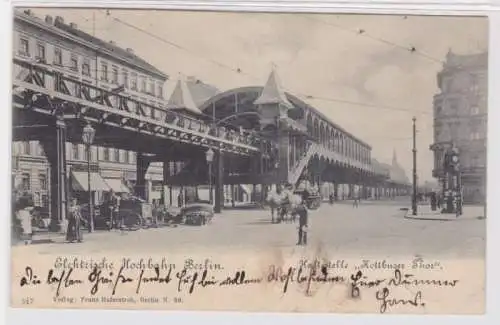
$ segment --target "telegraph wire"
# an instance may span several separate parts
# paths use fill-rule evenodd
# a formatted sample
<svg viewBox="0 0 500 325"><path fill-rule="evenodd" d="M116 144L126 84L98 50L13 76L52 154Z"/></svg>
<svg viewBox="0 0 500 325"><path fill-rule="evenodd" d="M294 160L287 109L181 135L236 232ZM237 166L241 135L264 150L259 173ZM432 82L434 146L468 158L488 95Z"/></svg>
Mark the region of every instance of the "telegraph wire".
<svg viewBox="0 0 500 325"><path fill-rule="evenodd" d="M218 61L202 55L191 50L174 42L146 30L142 28L127 22L115 17L110 17L115 21L121 24L138 31L150 36L151 37L173 47L177 49L191 54L192 55L199 57L208 61L215 65L238 74L246 75L251 77L255 77L243 71L239 68L234 68Z"/></svg>
<svg viewBox="0 0 500 325"><path fill-rule="evenodd" d="M361 28L357 29L353 29L334 23L326 21L321 19L308 16L301 16L306 19L311 20L322 23L326 25L358 35L362 37L368 38L390 46L404 50L413 54L415 54L427 59L433 62L441 64L445 63L445 61L433 57L419 50L413 45L405 46L396 43L383 38L371 35L364 29Z"/></svg>
<svg viewBox="0 0 500 325"><path fill-rule="evenodd" d="M415 54L435 63L445 65L446 61L442 59L438 59L419 50L414 46L404 46L380 37L374 36L366 32L366 30L361 28L357 29L353 29L334 23L330 22L320 19L309 16L302 16L303 18L319 22L332 27L359 35L359 36L368 38L382 43L390 46L404 50L411 53L411 54ZM475 76L472 72L465 70L463 71L475 78ZM478 43L474 46L479 49ZM403 16L404 19L407 19L407 16Z"/></svg>

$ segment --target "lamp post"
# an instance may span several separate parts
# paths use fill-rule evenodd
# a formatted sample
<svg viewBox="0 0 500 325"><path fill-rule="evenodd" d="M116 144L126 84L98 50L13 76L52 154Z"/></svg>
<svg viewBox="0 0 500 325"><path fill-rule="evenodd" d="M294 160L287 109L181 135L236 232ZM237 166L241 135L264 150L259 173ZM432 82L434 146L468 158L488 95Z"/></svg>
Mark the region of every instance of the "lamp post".
<svg viewBox="0 0 500 325"><path fill-rule="evenodd" d="M214 152L210 147L206 152L206 160L208 164L209 170L209 196L210 204L213 204L212 185L212 164L214 157Z"/></svg>
<svg viewBox="0 0 500 325"><path fill-rule="evenodd" d="M82 135L82 140L86 147L87 160L88 182L88 195L89 205L88 203L89 211L89 222L88 231L93 233L94 227L93 206L92 202L91 181L91 173L90 168L91 156L90 147L93 142L95 134L95 130L89 123L84 127Z"/></svg>
<svg viewBox="0 0 500 325"><path fill-rule="evenodd" d="M412 148L413 156L413 178L412 182L413 187L412 204L412 213L413 215L417 215L417 207L418 209L417 200L417 159L416 138L416 119L414 116L412 120L413 122L413 150Z"/></svg>

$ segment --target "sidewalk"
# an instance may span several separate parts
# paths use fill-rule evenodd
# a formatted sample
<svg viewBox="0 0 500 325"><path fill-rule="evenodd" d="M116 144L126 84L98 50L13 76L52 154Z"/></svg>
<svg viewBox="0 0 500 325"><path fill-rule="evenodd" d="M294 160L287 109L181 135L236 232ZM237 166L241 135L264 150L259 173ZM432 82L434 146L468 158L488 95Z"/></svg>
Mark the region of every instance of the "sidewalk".
<svg viewBox="0 0 500 325"><path fill-rule="evenodd" d="M66 233L52 232L45 231L43 232L34 233L30 245L45 244L58 243L62 243L66 241ZM91 238L96 238L104 236L109 234L111 232L104 230L98 230L91 233L86 232L88 231L83 231L83 236L84 240ZM24 246L25 244L24 240L21 240L12 238L11 242L13 246Z"/></svg>
<svg viewBox="0 0 500 325"><path fill-rule="evenodd" d="M463 206L463 214L457 217L455 214L442 214L439 209L435 211L432 211L429 205L419 205L417 209L417 215L412 215L411 208L405 209L405 219L424 220L446 221L484 219L484 208L480 206Z"/></svg>
<svg viewBox="0 0 500 325"><path fill-rule="evenodd" d="M402 197L398 197L398 198L391 199L387 198L378 200L374 199L361 199L359 203L361 205L396 205L400 206L406 204L411 201L411 198ZM354 200L352 199L345 199L343 200L339 200L334 202L334 206L336 204L348 204L352 205ZM329 203L329 199L323 199L323 203Z"/></svg>

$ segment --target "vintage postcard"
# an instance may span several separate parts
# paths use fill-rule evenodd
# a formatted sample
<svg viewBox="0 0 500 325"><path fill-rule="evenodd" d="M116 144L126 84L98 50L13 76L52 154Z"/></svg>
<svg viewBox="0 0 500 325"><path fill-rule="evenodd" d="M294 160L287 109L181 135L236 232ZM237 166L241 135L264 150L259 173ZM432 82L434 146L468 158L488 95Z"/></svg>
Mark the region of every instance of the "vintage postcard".
<svg viewBox="0 0 500 325"><path fill-rule="evenodd" d="M486 162L488 75L488 21L487 17L447 16L253 13L80 8L16 8L13 14L12 75L12 117L11 306L23 308L132 309L332 313L429 314L481 314L485 312Z"/></svg>

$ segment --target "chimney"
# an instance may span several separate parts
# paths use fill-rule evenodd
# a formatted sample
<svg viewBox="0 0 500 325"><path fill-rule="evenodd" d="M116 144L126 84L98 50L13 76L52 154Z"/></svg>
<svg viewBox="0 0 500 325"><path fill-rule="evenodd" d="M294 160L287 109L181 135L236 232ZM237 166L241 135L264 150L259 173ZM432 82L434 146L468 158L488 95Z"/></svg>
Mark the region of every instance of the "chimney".
<svg viewBox="0 0 500 325"><path fill-rule="evenodd" d="M111 40L108 42L112 45L116 45L116 42L112 40Z"/></svg>
<svg viewBox="0 0 500 325"><path fill-rule="evenodd" d="M131 48L126 48L126 51L131 54L134 54L134 50Z"/></svg>
<svg viewBox="0 0 500 325"><path fill-rule="evenodd" d="M24 10L24 13L27 15L31 16L31 10L27 9L28 10Z"/></svg>
<svg viewBox="0 0 500 325"><path fill-rule="evenodd" d="M55 21L56 24L64 24L64 18L60 16L56 16Z"/></svg>
<svg viewBox="0 0 500 325"><path fill-rule="evenodd" d="M78 29L78 25L75 23L71 22L70 25L71 28L74 29Z"/></svg>
<svg viewBox="0 0 500 325"><path fill-rule="evenodd" d="M53 22L53 17L49 15L46 15L45 17L45 21L47 24L51 24L52 26Z"/></svg>

